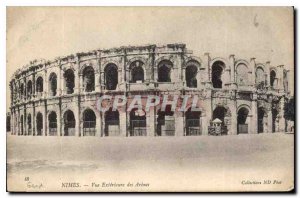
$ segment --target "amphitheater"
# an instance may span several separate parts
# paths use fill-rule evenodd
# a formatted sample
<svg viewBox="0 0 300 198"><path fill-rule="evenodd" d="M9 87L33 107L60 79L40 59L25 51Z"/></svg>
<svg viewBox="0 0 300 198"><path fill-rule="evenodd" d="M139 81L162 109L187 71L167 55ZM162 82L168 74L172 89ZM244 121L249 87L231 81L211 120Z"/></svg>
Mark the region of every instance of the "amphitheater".
<svg viewBox="0 0 300 198"><path fill-rule="evenodd" d="M224 135L268 133L286 131L286 121L284 117L284 103L289 95L288 72L283 65L272 65L269 61L262 63L256 62L255 57L248 60L240 59L232 55L224 58L218 57L212 57L210 53L205 53L200 57L193 56L193 52L187 49L185 44L132 46L109 49L101 49L57 58L51 61L34 61L15 72L9 84L11 93L10 116L11 134L27 136L96 136L100 137L113 136L185 136L208 135L212 123L216 120L221 123ZM199 111L193 112L188 108L183 112L173 111L167 107L165 111L161 111L160 104L152 108L147 112L136 108L129 112L119 110L113 111L111 107L104 112L97 110L97 100L104 95L108 95L113 98L117 95L123 95L130 99L136 95L140 95L143 101L149 94L158 96L165 95L186 95L197 96L201 99L198 105Z"/></svg>

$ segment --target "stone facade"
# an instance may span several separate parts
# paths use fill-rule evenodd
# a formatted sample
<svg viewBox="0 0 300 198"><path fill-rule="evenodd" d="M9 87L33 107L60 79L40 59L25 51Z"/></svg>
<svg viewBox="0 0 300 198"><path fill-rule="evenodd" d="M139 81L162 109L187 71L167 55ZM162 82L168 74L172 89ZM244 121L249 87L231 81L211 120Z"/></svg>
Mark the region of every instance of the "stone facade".
<svg viewBox="0 0 300 198"><path fill-rule="evenodd" d="M283 110L285 99L289 96L288 87L288 71L282 65L272 66L270 62L259 63L253 58L246 60L238 59L233 54L226 58L214 57L207 53L200 57L193 56L191 51L187 50L185 44L170 44L163 46L153 45L117 48L105 50L97 50L58 58L53 61L34 61L15 72L10 82L11 100L10 115L12 135L49 136L160 136L168 135L173 136L208 135L210 124L215 118L219 118L223 123L225 134L232 135L242 133L262 133L281 132L285 131L286 123ZM198 96L200 100L199 107L202 111L195 115L189 114L189 111L183 112L161 113L159 105L140 115L136 112L117 111L113 114L110 110L103 112L97 110L97 99L104 95L125 95L129 100L138 93L144 101L147 95L185 95Z"/></svg>

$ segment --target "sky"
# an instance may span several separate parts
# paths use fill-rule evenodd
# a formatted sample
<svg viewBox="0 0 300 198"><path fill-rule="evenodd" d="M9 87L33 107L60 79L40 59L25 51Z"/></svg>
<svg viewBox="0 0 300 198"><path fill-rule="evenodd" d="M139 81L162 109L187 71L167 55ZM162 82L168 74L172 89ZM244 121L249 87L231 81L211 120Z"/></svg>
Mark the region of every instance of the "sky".
<svg viewBox="0 0 300 198"><path fill-rule="evenodd" d="M134 45L180 43L185 43L188 49L193 51L193 55L202 58L205 52L209 52L212 57L222 57L227 58L233 53L237 59L249 59L255 57L257 62L271 61L271 66L283 65L290 70L290 86L293 91L294 72L293 23L293 7L161 7L7 7L7 89L10 78L15 70L27 64L32 60L39 59L51 60L59 56L63 56L75 53L98 49ZM10 94L6 95L8 103L10 105Z"/></svg>

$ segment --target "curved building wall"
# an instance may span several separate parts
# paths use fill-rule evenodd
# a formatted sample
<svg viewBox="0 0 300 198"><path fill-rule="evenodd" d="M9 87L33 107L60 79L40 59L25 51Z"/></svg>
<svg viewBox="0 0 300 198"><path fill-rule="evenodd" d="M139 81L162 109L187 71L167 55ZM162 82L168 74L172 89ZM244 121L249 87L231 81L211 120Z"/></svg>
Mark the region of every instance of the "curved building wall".
<svg viewBox="0 0 300 198"><path fill-rule="evenodd" d="M262 63L257 63L254 58L247 60L238 59L233 55L224 58L214 57L207 53L200 57L193 56L191 51L187 50L185 44L171 44L164 46L151 45L132 47L124 47L106 50L97 50L59 58L53 61L34 61L20 70L16 71L10 83L11 93L11 128L12 134L19 135L64 136L149 136L172 135L176 136L195 135L207 135L215 117L221 119L226 130L226 134L272 132L285 131L285 122L283 114L284 101L288 93L288 81L285 77L287 72L282 65L276 66L271 66L270 62ZM137 94L141 95L144 103L148 95L186 95L197 96L201 99L197 106L202 110L200 114L194 117L186 112L178 112L161 114L159 105L138 117L121 109L116 113L111 113L109 109L105 112L99 111L97 107L98 99L104 95L116 96L123 95L127 97L129 102L132 97ZM173 124L174 128L161 124L161 119L165 123Z"/></svg>

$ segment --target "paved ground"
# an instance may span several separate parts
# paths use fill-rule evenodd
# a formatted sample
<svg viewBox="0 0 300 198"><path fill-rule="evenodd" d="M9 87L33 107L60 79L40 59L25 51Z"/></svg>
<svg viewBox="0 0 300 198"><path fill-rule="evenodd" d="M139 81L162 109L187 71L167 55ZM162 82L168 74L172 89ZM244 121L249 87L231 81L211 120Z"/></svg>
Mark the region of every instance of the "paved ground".
<svg viewBox="0 0 300 198"><path fill-rule="evenodd" d="M33 137L7 136L7 154L8 190L45 191L59 190L64 191L101 191L109 190L140 191L163 190L190 191L199 190L206 191L219 190L223 191L242 190L290 190L293 186L293 173L294 160L293 156L294 146L293 134L276 133L276 134L243 135L218 137L210 136L188 137L134 137L128 138L108 137L104 138L86 137ZM62 187L65 182L76 182L81 187ZM110 182L114 184L125 184L125 187L116 186L110 187L102 186L103 182L109 186ZM264 184L264 180L270 180L272 184ZM134 187L128 187L127 183L132 183ZM24 180L29 176L29 182ZM96 183L101 186L95 187Z"/></svg>

